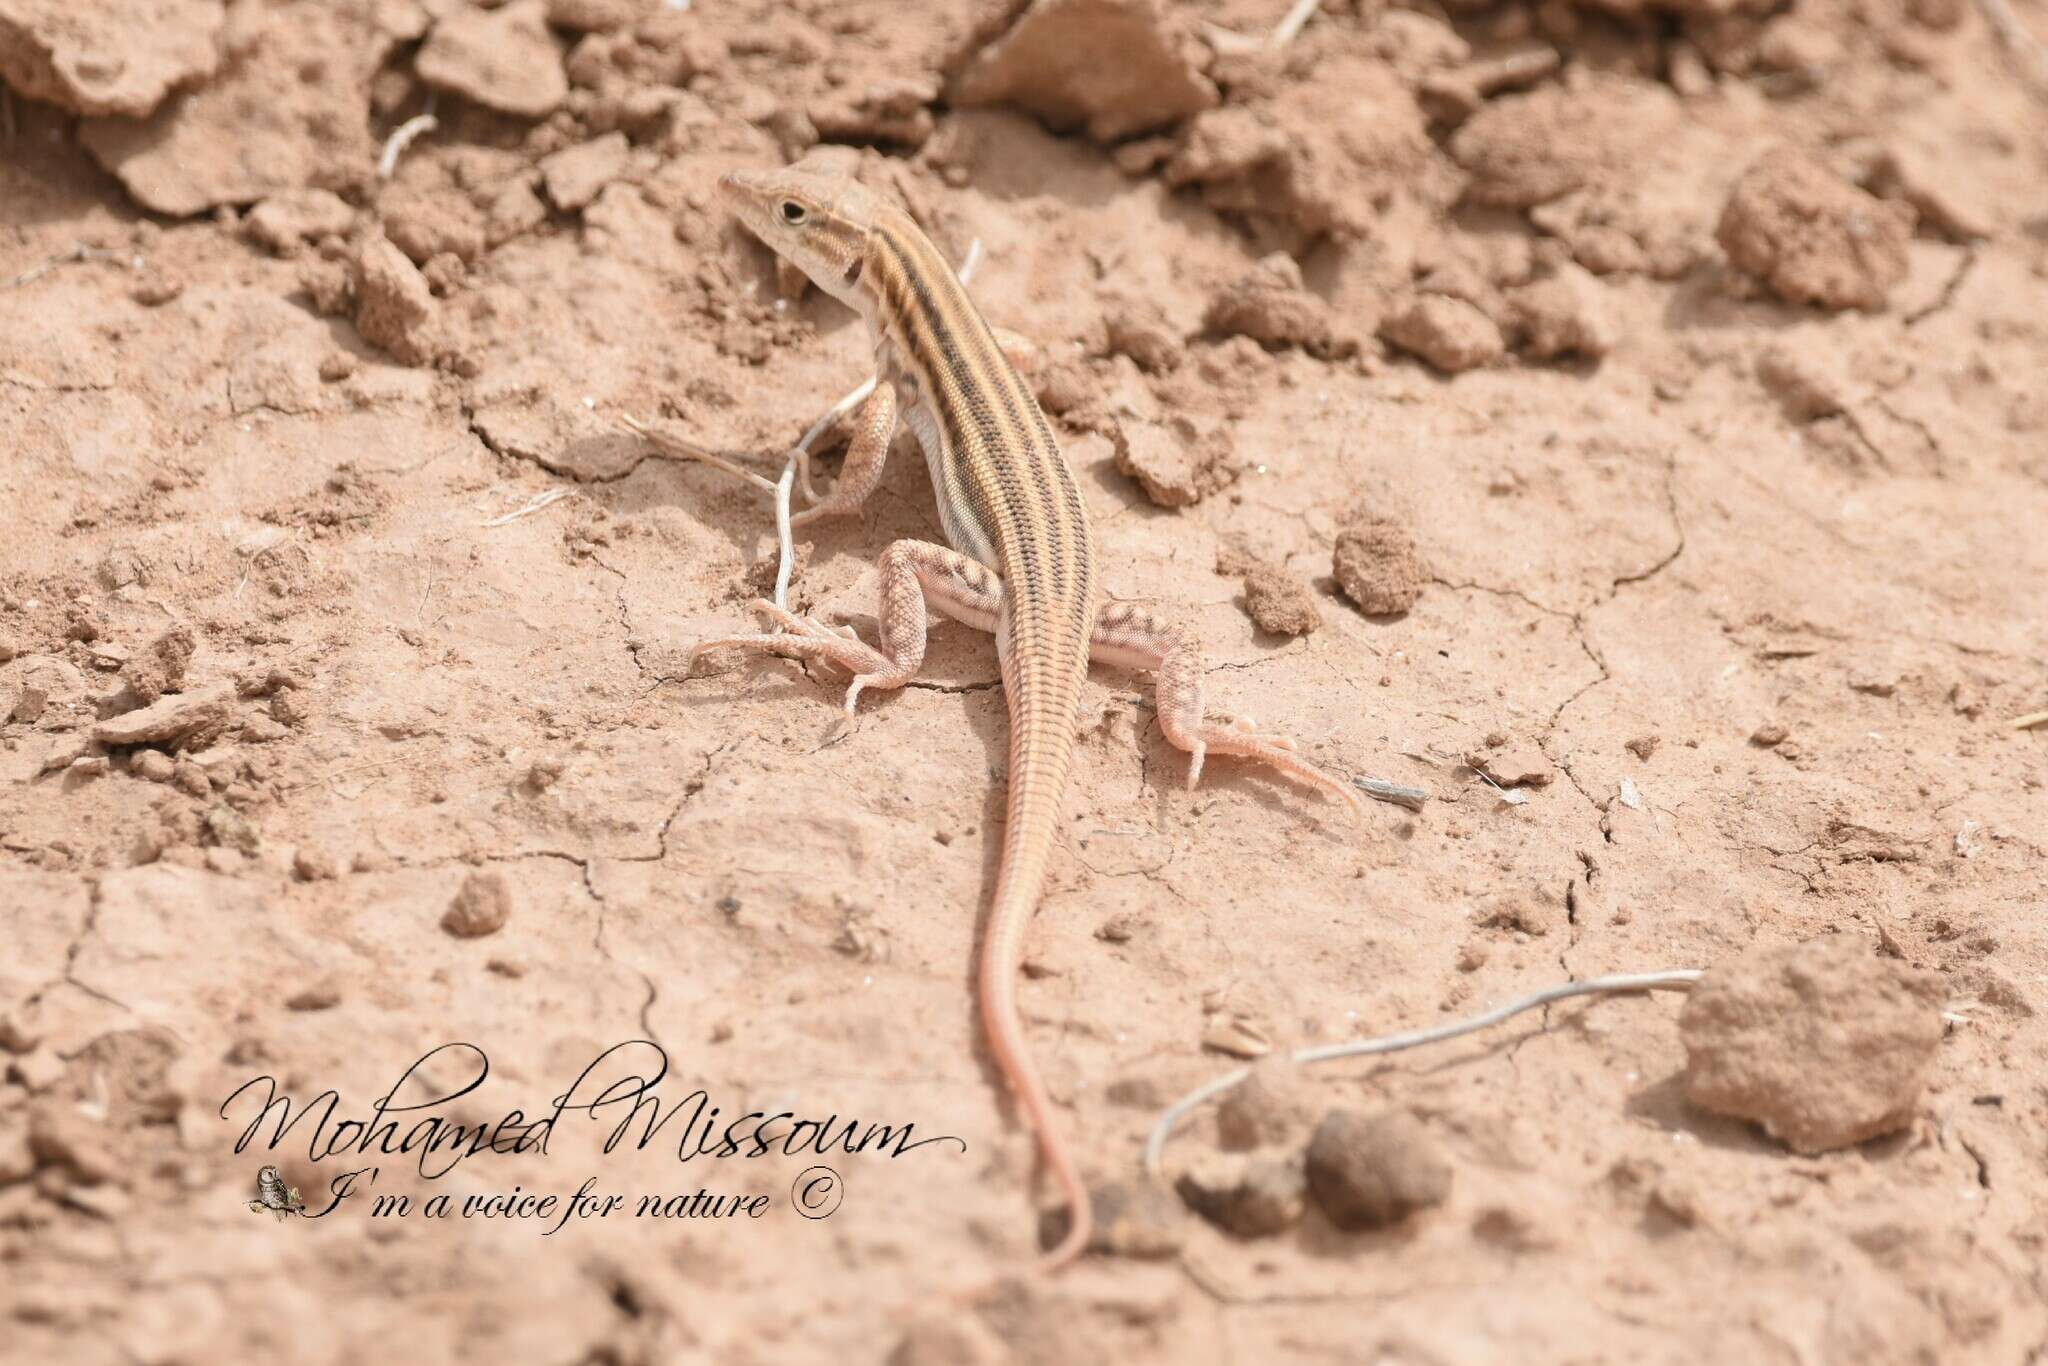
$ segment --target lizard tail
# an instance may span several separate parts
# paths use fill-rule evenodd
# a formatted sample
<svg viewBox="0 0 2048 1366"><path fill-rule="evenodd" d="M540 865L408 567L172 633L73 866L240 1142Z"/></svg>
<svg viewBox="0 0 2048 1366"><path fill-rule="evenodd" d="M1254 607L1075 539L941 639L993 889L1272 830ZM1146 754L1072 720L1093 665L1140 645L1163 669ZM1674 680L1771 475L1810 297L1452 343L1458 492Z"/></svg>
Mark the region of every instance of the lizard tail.
<svg viewBox="0 0 2048 1366"><path fill-rule="evenodd" d="M1012 722L1003 854L980 961L978 994L987 1044L1038 1144L1039 1151L1069 1210L1066 1234L1036 1267L1041 1273L1056 1270L1077 1258L1093 1234L1089 1193L1055 1120L1054 1105L1027 1044L1015 997L1024 933L1036 908L1056 834L1074 734L1074 704L1078 695L1078 670L1072 687L1061 687L1050 679L1005 678ZM1004 674L1012 674L1009 664L1019 652L1007 652Z"/></svg>

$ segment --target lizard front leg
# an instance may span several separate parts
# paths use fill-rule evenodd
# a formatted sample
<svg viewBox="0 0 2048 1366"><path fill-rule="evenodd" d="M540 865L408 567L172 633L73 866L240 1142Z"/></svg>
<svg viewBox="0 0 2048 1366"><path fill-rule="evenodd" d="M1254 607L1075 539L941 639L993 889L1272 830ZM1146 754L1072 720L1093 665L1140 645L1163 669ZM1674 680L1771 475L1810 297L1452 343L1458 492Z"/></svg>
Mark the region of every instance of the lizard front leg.
<svg viewBox="0 0 2048 1366"><path fill-rule="evenodd" d="M880 483L898 420L898 400L894 385L882 381L854 413L854 433L837 478L827 495L813 506L789 518L793 528L823 517L855 512ZM808 461L804 470L805 488L809 492Z"/></svg>
<svg viewBox="0 0 2048 1366"><path fill-rule="evenodd" d="M691 663L705 651L728 646L764 649L806 660L823 659L855 675L845 698L846 711L853 713L860 693L866 688L895 689L909 682L924 662L931 608L982 631L993 631L1002 600L1001 580L987 567L942 545L903 539L891 544L880 557L880 647L867 645L849 626L835 627L787 612L766 600L756 600L753 608L779 625L781 630L764 634L730 637L701 643L692 651Z"/></svg>
<svg viewBox="0 0 2048 1366"><path fill-rule="evenodd" d="M1109 603L1100 610L1091 641L1091 656L1095 661L1155 672L1155 701L1162 729L1170 743L1192 755L1186 785L1195 788L1207 753L1253 758L1343 800L1362 817L1365 802L1353 788L1297 756L1292 739L1261 734L1251 720L1205 720L1203 698L1203 666L1199 641L1192 633L1135 604Z"/></svg>

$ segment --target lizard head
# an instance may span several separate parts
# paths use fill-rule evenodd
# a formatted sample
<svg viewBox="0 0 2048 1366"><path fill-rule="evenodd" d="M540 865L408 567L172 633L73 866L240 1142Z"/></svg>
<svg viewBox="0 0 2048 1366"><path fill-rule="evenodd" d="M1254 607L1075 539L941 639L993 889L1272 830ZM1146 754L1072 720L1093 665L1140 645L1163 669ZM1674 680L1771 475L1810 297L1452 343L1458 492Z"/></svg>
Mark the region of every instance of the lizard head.
<svg viewBox="0 0 2048 1366"><path fill-rule="evenodd" d="M752 234L803 271L818 287L859 311L862 307L857 287L865 263L868 236L879 203L874 193L850 178L792 166L781 170L730 172L718 182L726 206Z"/></svg>

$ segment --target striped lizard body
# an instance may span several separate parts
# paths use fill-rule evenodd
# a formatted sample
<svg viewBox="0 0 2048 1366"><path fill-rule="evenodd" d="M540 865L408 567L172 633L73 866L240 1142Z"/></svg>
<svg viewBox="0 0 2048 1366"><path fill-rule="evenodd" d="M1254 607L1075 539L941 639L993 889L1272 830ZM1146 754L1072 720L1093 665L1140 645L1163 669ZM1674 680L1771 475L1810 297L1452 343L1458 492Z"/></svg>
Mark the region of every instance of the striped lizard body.
<svg viewBox="0 0 2048 1366"><path fill-rule="evenodd" d="M1102 602L1095 543L1080 489L1034 396L937 249L909 216L847 177L791 168L768 173L733 173L720 182L726 204L751 232L868 322L881 382L859 412L840 476L827 496L791 520L796 523L854 511L877 485L899 419L914 432L925 455L948 546L898 540L881 556L881 644L758 602L779 630L703 643L698 652L736 643L833 663L855 675L845 701L851 713L862 689L902 687L923 664L929 608L995 635L1010 723L1007 801L1002 860L980 954L979 995L986 1039L1069 1209L1067 1231L1041 1265L1052 1270L1081 1253L1092 1233L1087 1189L1055 1122L1054 1107L1026 1043L1014 995L1023 937L1039 897L1057 833L1081 690L1090 659L1156 670L1160 720L1168 740L1191 753L1190 787L1207 752L1259 758L1361 807L1357 794L1294 756L1292 744L1241 723L1204 721L1199 648L1193 637L1131 604Z"/></svg>

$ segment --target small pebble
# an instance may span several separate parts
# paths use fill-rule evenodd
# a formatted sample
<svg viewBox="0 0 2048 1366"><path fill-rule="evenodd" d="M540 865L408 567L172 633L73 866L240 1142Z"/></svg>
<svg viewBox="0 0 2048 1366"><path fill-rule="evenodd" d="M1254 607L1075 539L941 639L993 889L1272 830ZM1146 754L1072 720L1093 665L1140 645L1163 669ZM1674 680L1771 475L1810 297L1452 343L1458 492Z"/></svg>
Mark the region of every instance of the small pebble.
<svg viewBox="0 0 2048 1366"><path fill-rule="evenodd" d="M468 875L441 921L442 928L455 937L472 938L492 934L501 929L509 918L512 897L509 882L503 873L495 871L478 871Z"/></svg>

